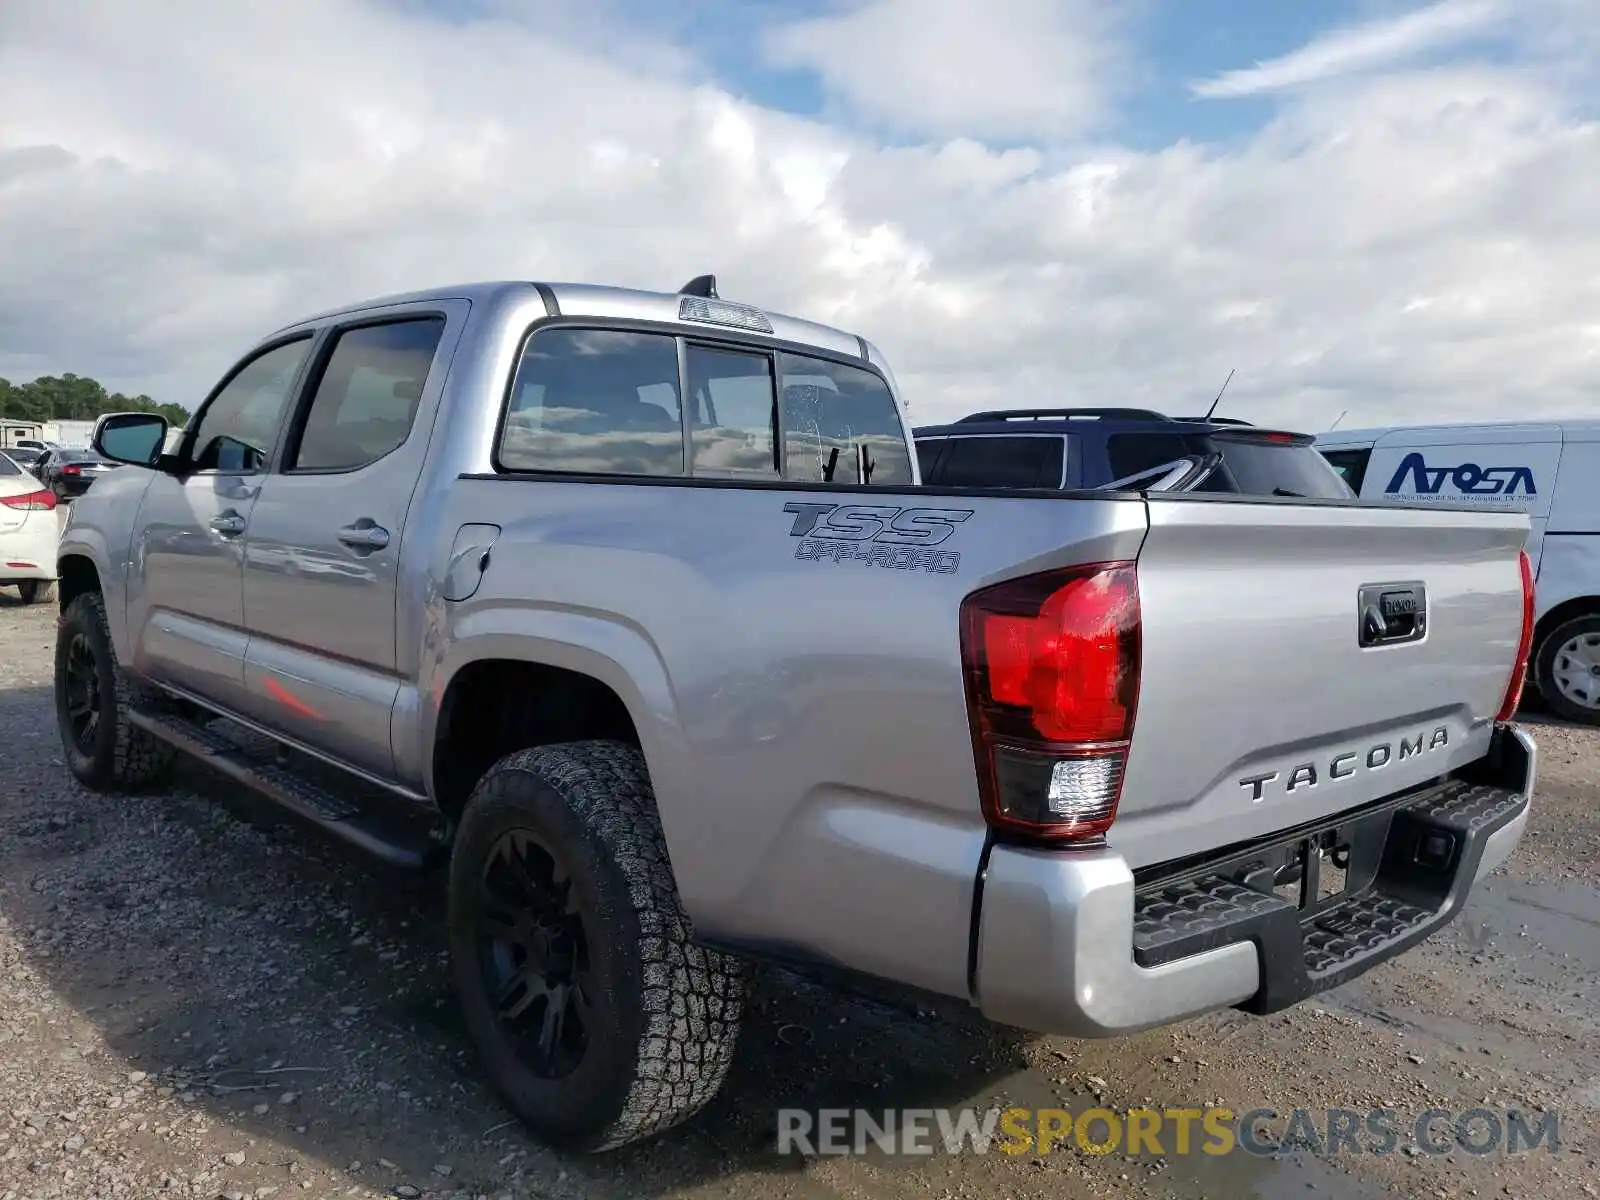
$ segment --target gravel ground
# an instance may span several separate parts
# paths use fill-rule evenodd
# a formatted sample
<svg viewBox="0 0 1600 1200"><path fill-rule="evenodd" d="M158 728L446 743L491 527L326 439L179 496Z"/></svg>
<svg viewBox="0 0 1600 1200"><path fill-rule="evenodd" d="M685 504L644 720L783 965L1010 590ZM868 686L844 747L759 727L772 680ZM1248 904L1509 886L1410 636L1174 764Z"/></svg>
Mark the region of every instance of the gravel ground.
<svg viewBox="0 0 1600 1200"><path fill-rule="evenodd" d="M776 972L766 975L726 1093L694 1122L656 1142L597 1160L563 1159L524 1136L482 1084L447 998L438 881L389 876L194 767L176 791L157 796L98 797L74 785L62 764L50 697L54 607L24 608L0 590L0 1200L106 1197L740 1197L851 1198L1133 1196L1598 1196L1600 894L1593 883L1600 850L1600 733L1540 724L1541 792L1524 845L1451 926L1417 950L1324 997L1269 1019L1226 1013L1114 1043L1084 1043L1009 1035L956 1010L936 1012L827 991ZM1430 1107L1559 1110L1561 1148L1508 1156L1097 1157L1066 1150L1043 1158L963 1155L923 1159L779 1157L772 1143L779 1106L1083 1105L1093 1097L1110 1106L1393 1107L1410 1117Z"/></svg>

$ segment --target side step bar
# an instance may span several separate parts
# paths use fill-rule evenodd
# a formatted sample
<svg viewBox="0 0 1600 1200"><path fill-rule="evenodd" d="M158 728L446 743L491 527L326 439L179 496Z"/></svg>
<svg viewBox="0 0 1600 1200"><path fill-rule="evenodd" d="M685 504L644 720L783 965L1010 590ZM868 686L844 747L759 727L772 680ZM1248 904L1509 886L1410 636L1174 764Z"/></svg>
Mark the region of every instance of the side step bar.
<svg viewBox="0 0 1600 1200"><path fill-rule="evenodd" d="M131 723L354 847L391 866L413 870L424 870L444 860L445 844L424 822L421 815L403 812L405 801L393 796L379 796L376 789L350 776L348 789L330 790L336 784L314 779L285 765L276 754L257 753L206 724L171 713L134 710L128 714ZM318 772L328 777L344 774L331 765ZM373 793L373 800L361 804L362 792Z"/></svg>

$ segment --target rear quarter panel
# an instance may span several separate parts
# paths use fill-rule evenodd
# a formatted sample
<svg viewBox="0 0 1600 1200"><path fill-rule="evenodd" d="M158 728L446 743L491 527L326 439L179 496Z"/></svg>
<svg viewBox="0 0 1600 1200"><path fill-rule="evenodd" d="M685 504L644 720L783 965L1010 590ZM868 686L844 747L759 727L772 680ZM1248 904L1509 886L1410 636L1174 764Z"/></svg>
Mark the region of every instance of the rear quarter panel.
<svg viewBox="0 0 1600 1200"><path fill-rule="evenodd" d="M963 595L999 578L1074 562L1135 557L1146 527L1142 501L903 493L466 478L453 489L446 528L483 520L503 527L480 591L463 604L432 603L422 691L439 696L453 672L481 657L525 657L586 670L613 685L632 711L648 763L683 901L701 936L850 966L956 995L965 994L973 888L985 839L959 657L958 610ZM852 523L870 533L901 508L950 510L954 532L934 548L804 535L809 516L785 505L873 505L888 510Z"/></svg>

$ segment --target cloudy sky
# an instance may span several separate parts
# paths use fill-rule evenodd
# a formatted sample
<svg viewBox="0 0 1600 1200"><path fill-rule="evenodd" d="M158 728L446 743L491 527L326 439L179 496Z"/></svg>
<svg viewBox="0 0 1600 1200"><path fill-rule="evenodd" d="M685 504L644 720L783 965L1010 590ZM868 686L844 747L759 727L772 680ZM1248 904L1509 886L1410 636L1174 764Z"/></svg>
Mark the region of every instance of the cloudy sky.
<svg viewBox="0 0 1600 1200"><path fill-rule="evenodd" d="M725 296L844 325L874 339L891 358L918 422L1001 404L1143 404L1178 412L1202 407L1235 367L1223 412L1320 431L1348 409L1342 424L1600 412L1600 2L1584 0L838 0L48 0L0 0L0 377L72 371L190 406L255 336L311 310L384 292L491 277L593 280L667 289L712 270Z"/></svg>

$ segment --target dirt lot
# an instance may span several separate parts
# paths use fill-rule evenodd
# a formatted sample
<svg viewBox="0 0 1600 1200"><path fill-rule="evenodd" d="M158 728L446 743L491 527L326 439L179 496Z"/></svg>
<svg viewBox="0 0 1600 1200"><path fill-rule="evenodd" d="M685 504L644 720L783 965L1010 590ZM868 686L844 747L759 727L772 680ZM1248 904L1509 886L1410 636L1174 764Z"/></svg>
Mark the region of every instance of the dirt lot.
<svg viewBox="0 0 1600 1200"><path fill-rule="evenodd" d="M524 1136L481 1084L446 995L437 882L388 876L195 770L176 794L106 799L77 788L62 767L50 696L53 608L25 609L0 589L0 1200L153 1196L853 1197L1220 1196L1599 1196L1600 972L1600 733L1540 725L1541 795L1524 845L1452 926L1418 950L1319 1000L1267 1019L1227 1013L1113 1044L1007 1037L967 1017L839 996L778 973L766 975L730 1087L710 1111L661 1141L596 1161L560 1159ZM1560 1150L1502 1154L1099 1157L1065 1149L1047 1156L780 1158L773 1145L777 1108L1084 1104L1095 1096L1107 1105L1397 1109L1407 1122L1430 1107L1559 1110Z"/></svg>

